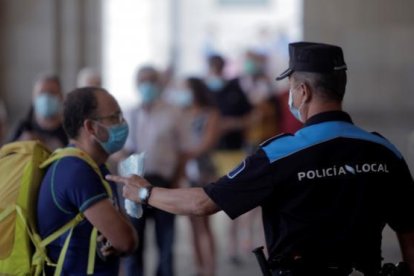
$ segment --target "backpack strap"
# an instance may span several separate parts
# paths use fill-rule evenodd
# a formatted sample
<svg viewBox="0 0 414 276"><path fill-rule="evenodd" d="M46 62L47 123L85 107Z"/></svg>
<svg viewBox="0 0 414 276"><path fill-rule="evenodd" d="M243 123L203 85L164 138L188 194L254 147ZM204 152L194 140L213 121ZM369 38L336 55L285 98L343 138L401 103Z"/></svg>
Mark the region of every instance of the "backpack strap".
<svg viewBox="0 0 414 276"><path fill-rule="evenodd" d="M63 248L59 256L58 264L53 264L47 256L46 251L46 246L61 236L70 229L70 233L66 239L64 244L69 243L71 237L71 233L76 226L84 219L83 214L80 213L67 223L44 239L42 241L39 236L33 237L36 242L34 242L35 246L41 250L37 250L33 258L33 265L37 268L35 275L40 275L42 271L43 265L46 262L47 265L56 267L55 275L60 275L63 267L63 262L67 251L67 247ZM62 263L59 265L59 261Z"/></svg>
<svg viewBox="0 0 414 276"><path fill-rule="evenodd" d="M45 168L55 161L65 157L75 157L83 160L97 173L109 197L112 198L113 195L112 190L108 182L104 178L96 162L85 152L75 147L68 147L66 148L58 149L45 161L40 166L40 168ZM56 267L54 275L57 276L61 275L65 258L74 229L84 218L83 214L79 213L76 217L43 240L41 243L44 249L49 244L65 233L66 231L71 230L66 238L61 252L59 256L58 262L56 265L47 263ZM87 271L87 275L92 275L94 271L95 260L97 244L97 229L93 227L90 238Z"/></svg>
<svg viewBox="0 0 414 276"><path fill-rule="evenodd" d="M105 188L110 198L113 196L112 191L109 184L102 175L98 165L96 163L88 154L81 150L77 148L73 147L69 147L65 148L59 149L52 153L52 155L45 161L40 165L40 168L44 168L48 166L55 161L64 157L76 157L83 160L97 173L101 180L101 181Z"/></svg>

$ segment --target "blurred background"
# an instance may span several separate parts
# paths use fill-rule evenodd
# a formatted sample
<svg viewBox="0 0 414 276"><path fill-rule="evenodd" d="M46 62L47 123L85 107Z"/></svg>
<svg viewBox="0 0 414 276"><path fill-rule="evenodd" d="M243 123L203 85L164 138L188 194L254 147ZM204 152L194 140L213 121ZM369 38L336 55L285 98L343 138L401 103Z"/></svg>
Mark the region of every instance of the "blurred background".
<svg viewBox="0 0 414 276"><path fill-rule="evenodd" d="M0 116L4 122L3 141L7 141L8 134L25 115L31 104L33 83L37 75L42 72L50 72L60 75L64 92L68 92L76 87L77 75L82 68L89 67L101 72L103 85L116 97L125 110L140 102L135 89L135 76L138 67L150 63L172 76L207 75L206 58L214 53L226 57L225 75L230 79L241 73L244 54L248 49L267 57L267 73L272 79L287 67L287 43L304 40L342 45L348 67L348 84L345 99L345 109L349 111L355 122L370 131L377 131L389 139L402 151L412 171L414 164L414 56L411 49L414 44L414 1L410 0L350 0L346 1L316 0L90 0L36 0L32 1L14 0L0 0L0 97L1 101ZM217 214L212 221L217 234L219 256L218 275L257 275L258 271L253 255L245 258L244 266L232 266L225 258L226 217ZM178 275L191 275L191 251L186 241L187 222L183 220L177 225L176 259ZM394 261L399 258L396 241L392 234L386 234L384 246L384 258ZM286 89L287 82L273 83L277 89Z"/></svg>

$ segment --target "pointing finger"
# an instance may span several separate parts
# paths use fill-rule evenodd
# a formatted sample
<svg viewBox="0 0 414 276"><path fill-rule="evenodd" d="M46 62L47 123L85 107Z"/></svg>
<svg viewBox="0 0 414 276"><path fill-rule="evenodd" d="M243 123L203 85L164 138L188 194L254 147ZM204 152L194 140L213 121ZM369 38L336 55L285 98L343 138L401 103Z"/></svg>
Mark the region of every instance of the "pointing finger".
<svg viewBox="0 0 414 276"><path fill-rule="evenodd" d="M105 178L110 181L116 182L121 184L125 184L124 185L128 183L128 178L120 176L114 175L106 175Z"/></svg>

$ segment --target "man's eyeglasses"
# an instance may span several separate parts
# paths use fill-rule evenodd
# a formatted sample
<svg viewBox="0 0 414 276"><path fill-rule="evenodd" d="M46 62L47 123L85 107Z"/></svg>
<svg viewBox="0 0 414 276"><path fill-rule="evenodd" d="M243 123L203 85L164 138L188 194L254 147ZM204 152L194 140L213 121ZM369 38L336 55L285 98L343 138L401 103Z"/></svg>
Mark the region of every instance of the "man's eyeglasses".
<svg viewBox="0 0 414 276"><path fill-rule="evenodd" d="M104 116L100 116L92 117L93 120L100 121L106 121L112 124L120 124L124 122L125 122L124 116L123 116L122 112L117 112L117 113L110 115Z"/></svg>

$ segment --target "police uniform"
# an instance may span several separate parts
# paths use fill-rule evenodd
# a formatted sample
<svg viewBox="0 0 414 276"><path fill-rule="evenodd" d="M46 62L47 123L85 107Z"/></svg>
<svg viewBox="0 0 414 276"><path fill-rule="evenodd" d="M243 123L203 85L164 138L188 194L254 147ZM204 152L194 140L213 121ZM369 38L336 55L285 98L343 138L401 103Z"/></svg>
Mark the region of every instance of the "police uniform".
<svg viewBox="0 0 414 276"><path fill-rule="evenodd" d="M232 219L258 206L262 207L263 221L270 265L273 269L273 275L283 275L283 271L303 270L309 275L348 275L353 267L369 275L379 270L381 263L381 240L382 230L387 222L396 232L410 231L414 229L414 184L408 168L399 151L389 142L378 134L366 132L353 124L349 115L341 111L332 111L318 114L308 119L303 128L294 134L286 134L275 137L263 143L256 153L250 156L226 176L203 188L209 197Z"/></svg>

